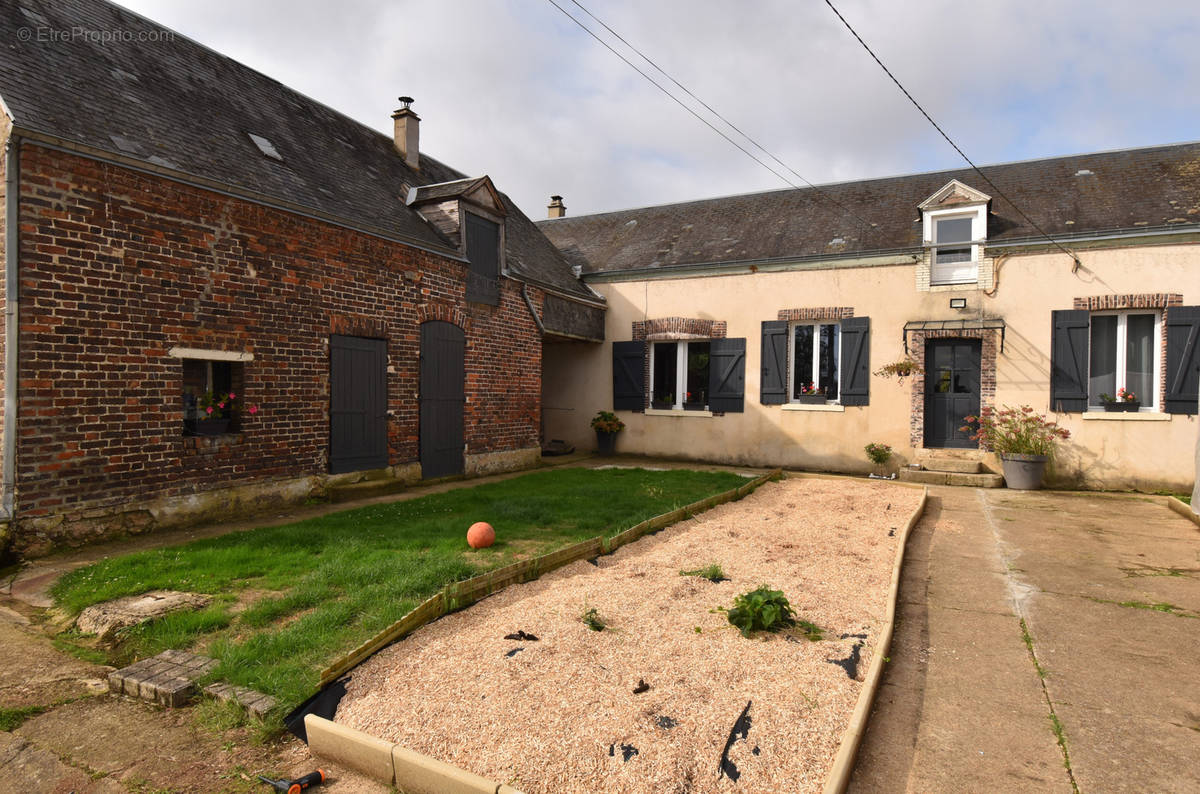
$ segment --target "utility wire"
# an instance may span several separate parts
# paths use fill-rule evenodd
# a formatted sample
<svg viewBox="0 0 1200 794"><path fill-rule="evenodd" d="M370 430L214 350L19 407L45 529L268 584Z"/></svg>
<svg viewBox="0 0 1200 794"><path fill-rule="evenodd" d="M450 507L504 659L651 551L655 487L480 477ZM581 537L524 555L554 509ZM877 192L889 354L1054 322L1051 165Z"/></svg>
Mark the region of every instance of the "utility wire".
<svg viewBox="0 0 1200 794"><path fill-rule="evenodd" d="M833 4L830 0L824 0L847 29L916 108L954 149L993 190L997 195L1006 201L1043 237L1063 252L1071 257L1077 267L1081 264L1078 256L1066 248L1047 233L998 187L963 151L931 117L864 41Z"/></svg>
<svg viewBox="0 0 1200 794"><path fill-rule="evenodd" d="M636 65L566 10L555 0L546 0L564 15L661 91L669 98L727 141L792 188L800 190L800 186L777 171L698 113ZM796 175L800 180L857 220L869 229L875 226L859 217L824 191L806 180L693 94L578 2L571 1L638 55L753 145L761 150L789 171Z"/></svg>
<svg viewBox="0 0 1200 794"><path fill-rule="evenodd" d="M577 0L570 1L637 55L723 123L780 166L787 170L799 180L868 228L878 226L863 219L819 187L808 180L759 143L747 133L734 124L663 69L638 48L632 44Z"/></svg>

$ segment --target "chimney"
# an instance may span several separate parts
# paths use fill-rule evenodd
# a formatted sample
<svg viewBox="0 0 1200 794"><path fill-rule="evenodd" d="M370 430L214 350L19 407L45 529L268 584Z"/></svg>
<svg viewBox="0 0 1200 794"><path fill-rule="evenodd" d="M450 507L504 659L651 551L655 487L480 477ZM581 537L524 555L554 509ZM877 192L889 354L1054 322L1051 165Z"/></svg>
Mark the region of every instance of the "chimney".
<svg viewBox="0 0 1200 794"><path fill-rule="evenodd" d="M566 216L566 208L560 195L552 195L550 204L548 206L548 218L561 218Z"/></svg>
<svg viewBox="0 0 1200 794"><path fill-rule="evenodd" d="M415 170L419 170L419 125L420 119L415 112L411 110L410 105L414 100L410 97L402 96L398 98L403 106L392 114L394 121L394 145L396 149L404 158L407 165Z"/></svg>

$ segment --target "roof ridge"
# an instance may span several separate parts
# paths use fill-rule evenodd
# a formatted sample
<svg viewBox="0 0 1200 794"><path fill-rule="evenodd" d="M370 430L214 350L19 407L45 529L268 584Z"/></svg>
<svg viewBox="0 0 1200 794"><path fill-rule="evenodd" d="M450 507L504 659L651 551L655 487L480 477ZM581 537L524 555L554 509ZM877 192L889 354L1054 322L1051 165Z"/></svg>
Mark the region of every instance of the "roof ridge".
<svg viewBox="0 0 1200 794"><path fill-rule="evenodd" d="M672 207L683 207L727 200L794 192L808 192L830 187L863 184L973 171L968 164L957 168L947 168L889 175L818 183L805 187L786 187L729 194L689 200L664 202L569 216L539 219L538 224L550 224L557 221L567 221ZM991 163L980 165L980 170L1055 161L1064 161L1076 158L1123 154L1160 149L1182 148L1189 146L1200 146L1200 139L1142 146L1119 148Z"/></svg>

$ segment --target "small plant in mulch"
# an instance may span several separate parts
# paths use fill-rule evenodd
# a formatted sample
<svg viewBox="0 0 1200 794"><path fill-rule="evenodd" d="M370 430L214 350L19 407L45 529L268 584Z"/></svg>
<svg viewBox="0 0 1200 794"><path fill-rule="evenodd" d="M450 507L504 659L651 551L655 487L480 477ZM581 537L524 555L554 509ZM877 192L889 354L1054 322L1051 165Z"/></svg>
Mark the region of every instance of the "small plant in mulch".
<svg viewBox="0 0 1200 794"><path fill-rule="evenodd" d="M729 622L739 629L743 637L749 637L753 631L767 631L772 632L793 626L796 622L796 615L788 600L781 591L775 590L764 584L737 597L732 608L727 615Z"/></svg>
<svg viewBox="0 0 1200 794"><path fill-rule="evenodd" d="M711 582L716 583L728 580L721 565L717 563L713 563L704 567L688 571L682 570L678 573L682 576L693 576L705 579Z"/></svg>
<svg viewBox="0 0 1200 794"><path fill-rule="evenodd" d="M607 627L606 621L601 617L596 608L592 607L585 610L580 619L587 627L593 631L599 632L604 631Z"/></svg>

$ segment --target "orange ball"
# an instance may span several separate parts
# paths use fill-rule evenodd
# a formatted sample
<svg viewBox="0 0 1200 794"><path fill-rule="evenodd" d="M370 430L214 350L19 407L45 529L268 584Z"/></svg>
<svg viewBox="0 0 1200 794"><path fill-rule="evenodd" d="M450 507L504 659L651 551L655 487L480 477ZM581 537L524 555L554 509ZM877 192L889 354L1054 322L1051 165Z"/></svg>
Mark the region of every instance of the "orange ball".
<svg viewBox="0 0 1200 794"><path fill-rule="evenodd" d="M470 547L476 549L485 548L493 545L495 538L495 530L489 523L480 521L471 525L467 533L467 541Z"/></svg>

